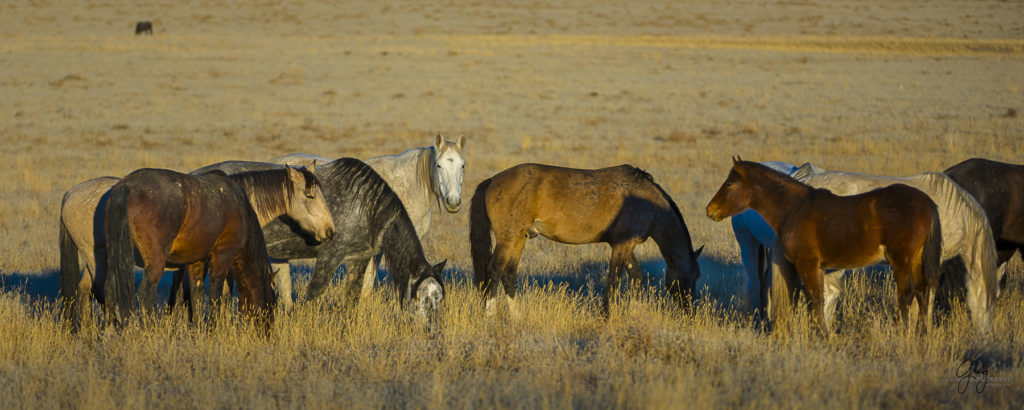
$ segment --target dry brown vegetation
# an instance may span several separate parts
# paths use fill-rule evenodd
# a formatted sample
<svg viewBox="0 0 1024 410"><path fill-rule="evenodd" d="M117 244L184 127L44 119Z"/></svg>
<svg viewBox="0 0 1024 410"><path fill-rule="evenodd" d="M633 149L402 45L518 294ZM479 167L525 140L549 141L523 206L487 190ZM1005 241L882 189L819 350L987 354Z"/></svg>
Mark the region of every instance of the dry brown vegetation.
<svg viewBox="0 0 1024 410"><path fill-rule="evenodd" d="M894 328L894 298L889 274L866 274L846 283L839 334L824 338L814 335L803 316L767 334L750 319L739 290L739 256L728 223L711 223L702 208L724 178L734 154L753 160L812 161L829 168L894 175L940 170L974 155L1022 164L1024 89L1024 7L1019 2L887 1L679 1L446 2L257 2L204 1L91 3L56 0L0 4L0 268L6 291L0 298L0 398L4 406L373 407L821 407L942 407L981 406L1020 407L1024 385L1024 268L1014 259L1008 291L996 306L995 335L976 341L961 306L929 337L909 336ZM293 151L364 158L427 144L436 131L467 135L466 201L478 181L519 162L536 162L591 168L627 163L646 169L677 200L697 245L705 244L701 304L691 313L671 308L662 294L646 289L604 321L595 306L609 252L606 245L572 247L530 240L521 267L523 319L483 318L480 300L465 281L470 268L466 211L436 217L426 248L432 261L448 258L452 283L441 336L430 337L396 311L389 292L379 291L353 312L342 312L335 289L315 304L305 304L277 322L273 338L261 340L232 318L215 329L189 327L180 316L117 333L106 331L72 335L58 325L53 308L59 202L63 191L81 180L151 166L185 171L227 159L261 160ZM979 354L994 378L982 393L957 394L957 366ZM654 287L663 266L653 245L638 251ZM152 20L154 36L132 36L136 20Z"/></svg>

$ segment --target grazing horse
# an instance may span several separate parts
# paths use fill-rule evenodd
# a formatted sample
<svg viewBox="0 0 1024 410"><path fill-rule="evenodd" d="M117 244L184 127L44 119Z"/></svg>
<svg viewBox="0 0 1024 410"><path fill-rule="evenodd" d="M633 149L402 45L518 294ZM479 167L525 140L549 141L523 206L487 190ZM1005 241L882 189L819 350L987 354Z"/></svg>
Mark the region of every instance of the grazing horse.
<svg viewBox="0 0 1024 410"><path fill-rule="evenodd" d="M608 277L608 288L604 297L604 310L607 315L612 294L618 291L620 276L627 271L631 280L639 280L641 271L633 249L650 238L654 239L667 263L665 286L681 305L686 305L693 294L700 271L697 259L703 247L694 253L688 229L676 204L648 173L628 165L592 170L575 169L536 164L521 164L501 172L477 185L470 208L470 242L473 261L475 283L485 294L487 315L492 315L499 285L505 290L506 301L513 316L519 316L515 302L517 270L526 239L539 235L566 244L609 243L612 248ZM492 250L492 231L495 243Z"/></svg>
<svg viewBox="0 0 1024 410"><path fill-rule="evenodd" d="M874 264L885 259L892 265L896 282L901 316L909 326L908 309L915 296L922 314L918 325L926 330L931 329L931 310L935 289L940 280L941 227L936 206L924 193L907 185L896 184L854 196L838 196L826 190L813 188L761 164L734 159L733 167L722 186L707 205L706 211L709 218L719 221L750 208L756 210L777 233L781 254L795 265L819 325L827 326L823 311L824 269L849 269Z"/></svg>
<svg viewBox="0 0 1024 410"><path fill-rule="evenodd" d="M1024 165L1009 164L980 158L972 158L956 164L943 172L951 178L973 196L984 210L990 224L998 256L998 264L1002 267L1019 250L1024 257Z"/></svg>
<svg viewBox="0 0 1024 410"><path fill-rule="evenodd" d="M353 275L356 280L345 283L344 294L348 305L353 306L358 303L360 292L358 285L372 258L382 252L388 263L392 279L401 306L412 308L419 317L425 319L432 330L436 327L436 318L444 296L441 274L445 261L433 266L427 261L412 222L398 197L375 171L365 163L353 158L343 158L324 164L317 164L315 172L322 184L327 205L337 227L335 236L330 242L311 244L304 234L279 221L272 222L263 228L270 257L279 260L316 258L313 274L305 297L307 301L317 298L341 265L347 265L347 275ZM229 172L272 169L283 165L257 162L232 161L208 167Z"/></svg>
<svg viewBox="0 0 1024 410"><path fill-rule="evenodd" d="M791 177L812 187L826 189L837 195L853 195L899 183L913 187L925 193L937 205L942 233L942 261L960 257L967 268L967 273L953 277L943 278L944 292L966 289L966 301L972 317L972 321L979 332L985 333L990 330L990 315L1000 291L998 284L1000 272L997 267L996 250L991 231L985 212L972 196L944 174L930 172L904 177L892 177L823 170L808 163L790 174ZM779 308L785 308L785 300L775 302ZM949 294L944 294L942 299L948 299Z"/></svg>
<svg viewBox="0 0 1024 410"><path fill-rule="evenodd" d="M370 166L381 176L398 196L413 223L418 236L422 242L430 228L434 204L450 213L459 212L461 205L461 191L466 162L463 156L464 138L460 135L455 142L445 140L443 136L438 133L432 146L409 149L397 155L387 155L370 158L364 162ZM333 159L315 155L299 153L294 153L272 159L268 162L281 164L308 166L329 162ZM380 258L380 254L367 265L362 284L362 295L366 296L372 290ZM291 280L287 264L275 266L280 281Z"/></svg>
<svg viewBox="0 0 1024 410"><path fill-rule="evenodd" d="M113 177L100 177L78 184L67 191L63 197L60 217L61 253L61 289L62 301L76 326L91 307L86 298L90 291L103 303L103 286L94 286L98 274L106 271L106 236L104 231L107 202L110 190L121 179ZM242 187L261 225L284 214L313 237L328 238L333 235L333 223L326 208L319 182L310 171L303 169L281 169L232 175L231 179ZM79 260L84 262L84 273L79 268Z"/></svg>

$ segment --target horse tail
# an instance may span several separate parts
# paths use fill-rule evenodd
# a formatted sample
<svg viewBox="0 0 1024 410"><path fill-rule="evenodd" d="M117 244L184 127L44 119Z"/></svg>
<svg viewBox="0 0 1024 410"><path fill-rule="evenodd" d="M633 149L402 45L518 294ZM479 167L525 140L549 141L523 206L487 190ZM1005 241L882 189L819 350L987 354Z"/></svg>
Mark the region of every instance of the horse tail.
<svg viewBox="0 0 1024 410"><path fill-rule="evenodd" d="M126 317L131 307L134 287L134 244L128 222L126 206L129 190L126 186L115 186L111 191L106 212L107 262L107 271L105 287L105 303L108 316L114 320Z"/></svg>
<svg viewBox="0 0 1024 410"><path fill-rule="evenodd" d="M491 278L488 269L492 254L491 223L486 207L486 192L492 181L491 179L486 179L478 185L473 195L470 210L470 242L474 273L474 285L482 290L486 288L488 282Z"/></svg>
<svg viewBox="0 0 1024 410"><path fill-rule="evenodd" d="M262 335L268 336L272 327L277 300L271 284L273 275L264 236L256 213L240 189L240 194L239 198L244 207L247 214L246 222L249 233L242 257L250 275L256 275L247 279L238 276L234 281L239 290L240 298L248 299L247 293L258 295L262 301L249 300L244 303L240 303L240 309L253 320ZM255 286L255 288L244 291L241 286ZM245 275L245 272L232 272L233 275ZM230 287L231 281L230 274L226 281ZM222 292L222 289L210 289L215 292ZM259 301L263 306L255 305Z"/></svg>
<svg viewBox="0 0 1024 410"><path fill-rule="evenodd" d="M931 216L931 225L922 250L922 276L930 288L934 291L939 285L942 273L941 266L942 244L941 226L938 209L933 202L930 208Z"/></svg>
<svg viewBox="0 0 1024 410"><path fill-rule="evenodd" d="M79 264L78 248L68 230L62 214L59 220L60 275L60 285L61 307L65 320L72 319L77 313L77 306L82 302L78 300L82 295L78 295L78 283L81 278Z"/></svg>

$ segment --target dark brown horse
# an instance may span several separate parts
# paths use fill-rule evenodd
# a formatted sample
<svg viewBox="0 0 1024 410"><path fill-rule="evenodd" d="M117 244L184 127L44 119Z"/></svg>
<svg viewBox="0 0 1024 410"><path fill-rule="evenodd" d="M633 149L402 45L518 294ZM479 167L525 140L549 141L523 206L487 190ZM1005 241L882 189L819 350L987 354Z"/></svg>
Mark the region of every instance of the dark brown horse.
<svg viewBox="0 0 1024 410"><path fill-rule="evenodd" d="M824 189L815 189L761 164L735 159L733 167L725 181L706 208L708 218L718 221L748 209L753 209L762 215L778 236L785 258L795 265L819 324L824 325L823 307L824 269L851 269L888 261L893 267L901 316L909 326L908 309L915 296L922 314L918 325L926 330L931 329L931 316L935 290L940 278L941 229L936 206L926 194L907 185L897 184L853 196L838 196Z"/></svg>
<svg viewBox="0 0 1024 410"><path fill-rule="evenodd" d="M975 198L984 210L991 226L998 256L998 263L1001 267L1019 250L1024 257L1024 165L1011 164L979 158L971 158L951 167L944 172Z"/></svg>
<svg viewBox="0 0 1024 410"><path fill-rule="evenodd" d="M126 317L131 308L134 285L134 249L138 249L144 264L144 275L138 290L139 302L143 309L151 312L155 300L157 284L167 263L182 265L205 262L209 265L212 289L220 289L230 269L237 284L241 312L255 318L263 331L268 332L273 319L273 309L276 301L271 288L271 270L258 216L249 204L249 199L243 188L220 171L197 176L157 169L141 169L131 173L111 188L106 214L106 228L108 273L105 277L106 306L110 317Z"/></svg>
<svg viewBox="0 0 1024 410"><path fill-rule="evenodd" d="M694 252L690 236L682 216L674 202L646 172L628 165L592 170L574 169L535 164L522 164L501 172L479 184L473 197L470 212L470 238L476 286L484 289L488 314L492 313L499 284L504 289L512 315L518 315L514 302L516 273L526 239L540 235L562 243L581 244L602 242L609 243L612 249L604 306L606 313L612 292L617 291L621 274L627 271L632 280L639 280L640 270L633 249L651 237L656 242L666 262L666 286L679 303L688 303L700 274L697 258L701 250ZM493 231L495 243L492 250L491 235Z"/></svg>

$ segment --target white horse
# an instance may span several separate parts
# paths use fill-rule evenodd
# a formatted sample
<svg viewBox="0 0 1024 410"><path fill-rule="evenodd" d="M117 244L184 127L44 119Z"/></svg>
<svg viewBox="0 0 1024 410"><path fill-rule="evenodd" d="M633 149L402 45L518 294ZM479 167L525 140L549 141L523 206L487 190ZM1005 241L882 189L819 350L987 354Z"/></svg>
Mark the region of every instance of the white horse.
<svg viewBox="0 0 1024 410"><path fill-rule="evenodd" d="M927 194L938 205L943 241L943 262L959 256L967 268L966 276L955 279L950 285L966 289L968 306L971 312L973 323L980 332L987 332L990 328L991 310L999 293L999 280L1004 272L996 266L995 246L984 212L974 198L945 175L937 173L926 173L900 178L851 173L826 171L811 164L806 164L798 169L787 163L771 162L765 164L813 187L827 189L839 195L853 195L897 183L905 184L916 188ZM759 245L775 250L775 234L759 215L749 212L733 217L734 232L740 245L748 280L766 278L764 257L759 258ZM788 306L789 299L785 296L791 293L782 277L796 278L792 267L779 252L772 252L772 292L767 292L763 287L749 286L754 306L764 307L772 319ZM827 274L825 284L825 308L826 324L831 321L839 294L839 282L844 274L843 270ZM764 299L758 302L754 295Z"/></svg>
<svg viewBox="0 0 1024 410"><path fill-rule="evenodd" d="M365 160L387 183L398 196L410 217L421 242L430 228L434 204L450 213L459 212L461 205L461 193L464 171L466 162L463 156L464 138L460 135L455 142L445 140L443 136L438 133L432 146L409 149L397 155L388 155L375 157ZM334 159L316 155L300 153L294 153L272 159L268 162L289 165L309 165L333 161ZM275 264L277 271L276 277L287 290L279 292L286 307L291 303L290 272L287 263ZM362 294L364 298L372 289L380 259L379 255L369 263L363 276Z"/></svg>

